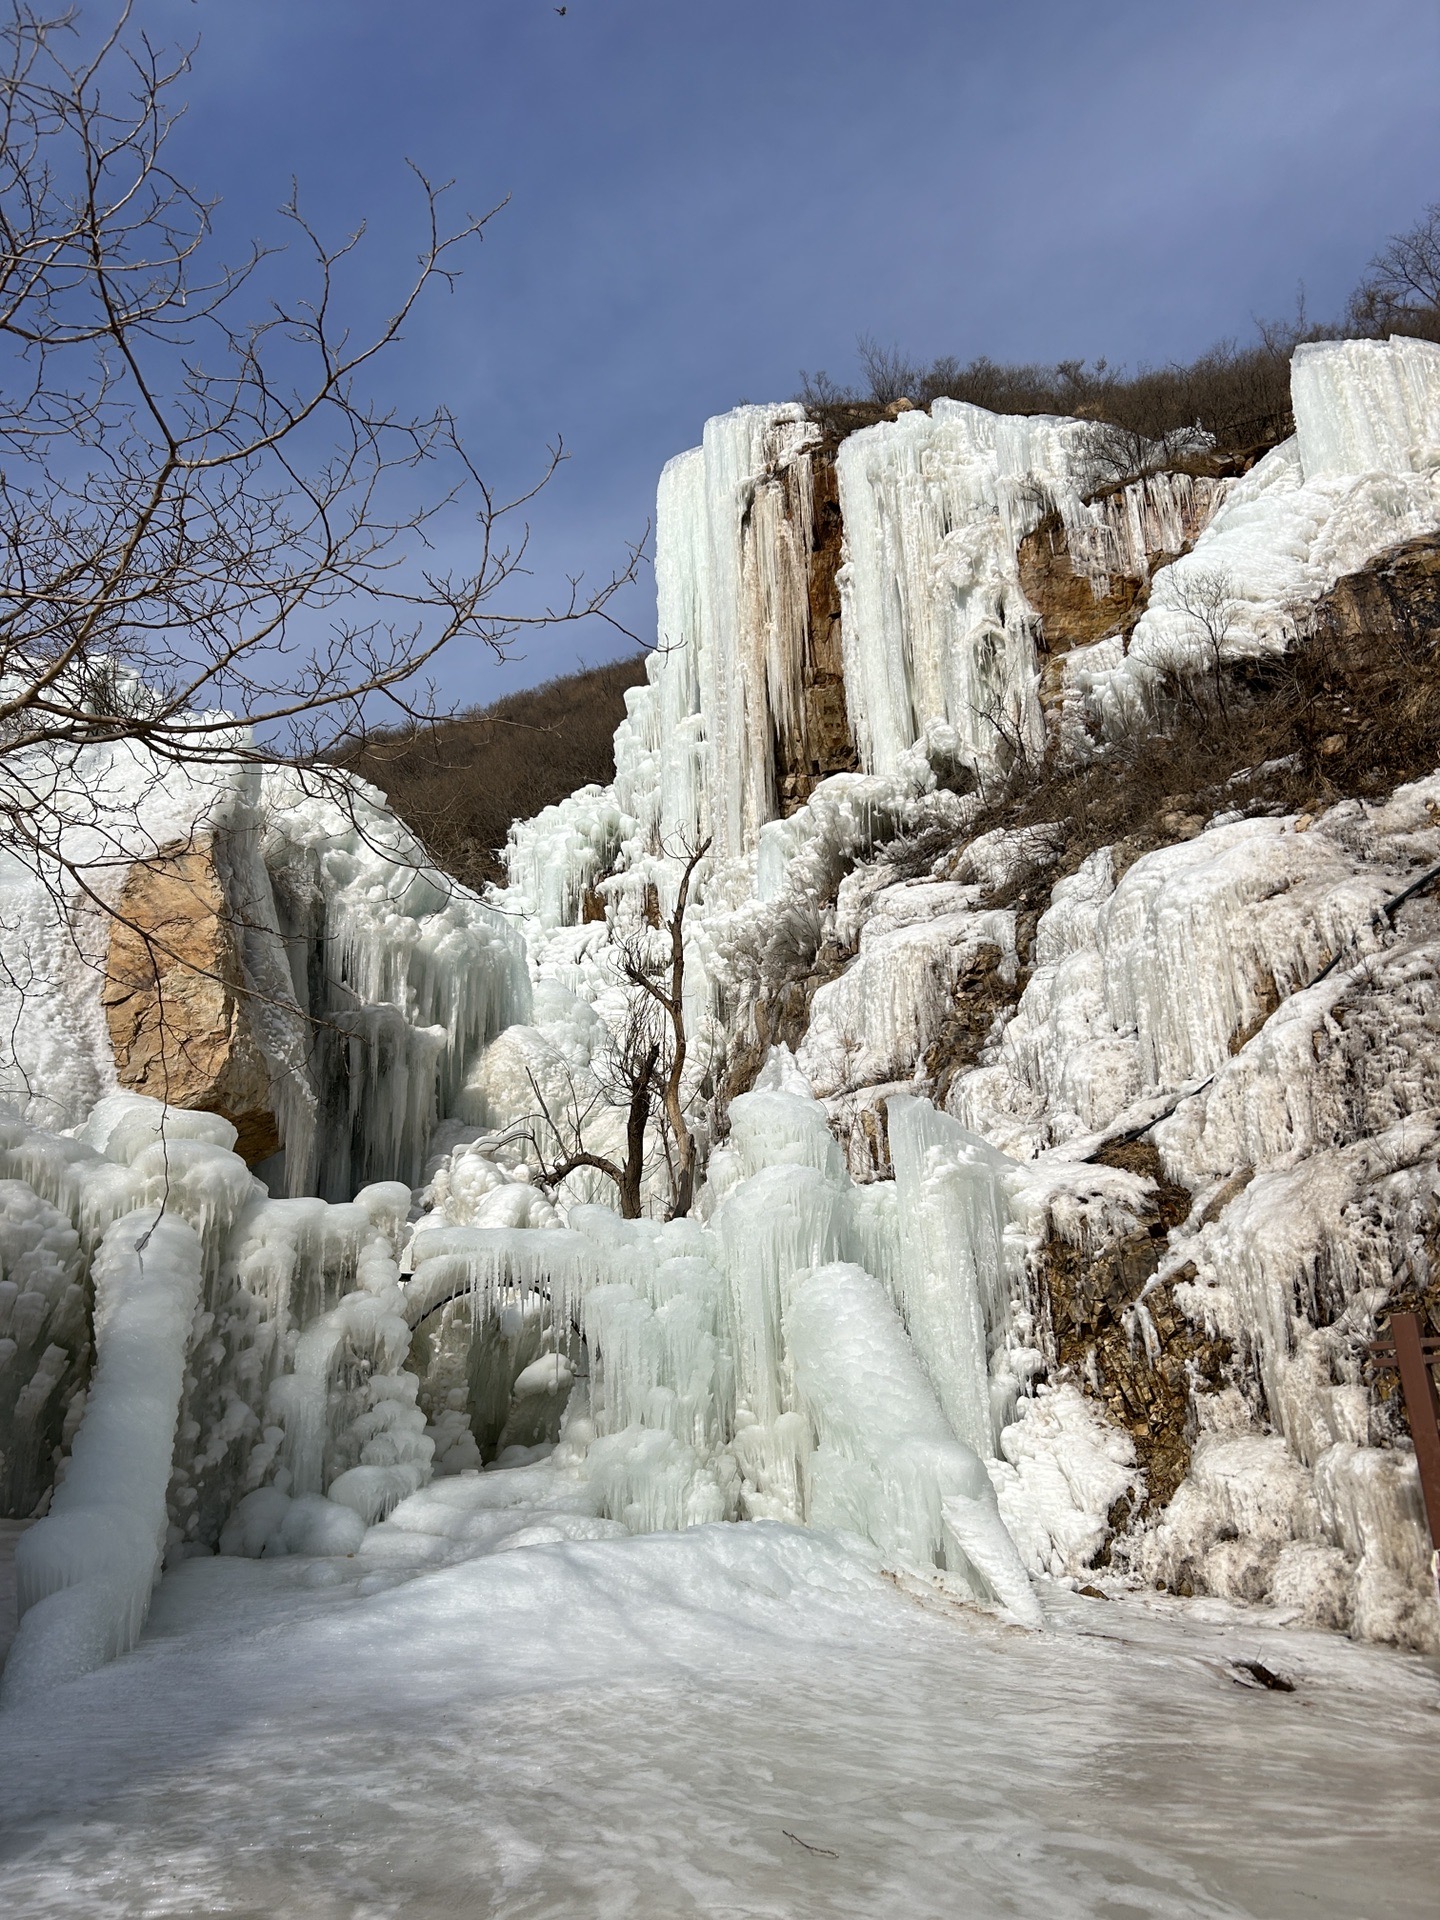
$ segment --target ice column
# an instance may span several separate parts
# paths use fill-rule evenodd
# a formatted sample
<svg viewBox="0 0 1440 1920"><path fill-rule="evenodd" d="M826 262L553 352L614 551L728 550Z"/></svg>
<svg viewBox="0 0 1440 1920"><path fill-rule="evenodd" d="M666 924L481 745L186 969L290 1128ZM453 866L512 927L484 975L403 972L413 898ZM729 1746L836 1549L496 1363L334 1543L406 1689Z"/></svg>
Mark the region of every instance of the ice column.
<svg viewBox="0 0 1440 1920"><path fill-rule="evenodd" d="M97 1362L86 1411L73 1447L70 1468L45 1518L20 1538L16 1558L20 1630L4 1672L4 1699L36 1698L135 1645L160 1568L167 1523L166 1495L190 1329L201 1288L202 1250L198 1233L182 1220L147 1208L115 1223L107 1233L95 1265Z"/></svg>
<svg viewBox="0 0 1440 1920"><path fill-rule="evenodd" d="M651 664L649 697L636 701L616 747L620 801L669 844L699 834L713 835L720 858L742 854L775 810L775 741L796 729L801 665L808 635L808 446L819 434L798 406L744 407L707 422L702 446L669 462L662 475L657 504L657 609L660 652ZM657 802L642 793L641 772Z"/></svg>
<svg viewBox="0 0 1440 1920"><path fill-rule="evenodd" d="M893 1095L888 1103L889 1137L895 1172L899 1256L895 1270L898 1304L911 1338L957 1437L983 1456L994 1455L996 1436L988 1373L989 1333L1002 1325L1008 1298L1006 1230L1010 1215L1004 1177L1014 1163L922 1099Z"/></svg>
<svg viewBox="0 0 1440 1920"><path fill-rule="evenodd" d="M785 1319L798 1395L814 1421L818 1444L808 1463L810 1521L866 1536L886 1554L917 1565L935 1565L978 1580L979 1598L993 1597L1028 1625L1041 1625L1040 1609L1001 1516L983 1460L952 1433L881 1283L857 1265L836 1263L798 1277Z"/></svg>
<svg viewBox="0 0 1440 1920"><path fill-rule="evenodd" d="M918 410L850 436L839 449L838 470L848 558L841 574L846 692L866 770L889 774L933 721L953 725L967 758L977 765L1005 756L1019 741L1034 746L1042 736L1035 651L1016 559L1017 542L1062 497L1085 490L1094 468L1097 429L1085 423L1040 417L997 416L967 404L939 400L928 415Z"/></svg>

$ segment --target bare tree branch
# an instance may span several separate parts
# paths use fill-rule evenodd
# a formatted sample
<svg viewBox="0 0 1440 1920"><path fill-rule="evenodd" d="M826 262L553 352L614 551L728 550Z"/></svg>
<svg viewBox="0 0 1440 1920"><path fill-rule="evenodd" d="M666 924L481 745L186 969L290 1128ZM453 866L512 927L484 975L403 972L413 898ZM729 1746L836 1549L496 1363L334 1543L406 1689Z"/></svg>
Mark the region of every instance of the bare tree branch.
<svg viewBox="0 0 1440 1920"><path fill-rule="evenodd" d="M422 724L436 712L428 673L445 646L480 647L502 658L522 633L596 617L622 632L615 597L637 575L643 540L592 590L576 578L553 605L526 604L528 508L567 455L557 438L532 484L504 494L485 478L448 407L404 414L382 400L378 382L425 300L452 287L505 202L477 214L457 210L453 188L415 168L416 253L386 310L366 326L355 316L365 232L323 236L292 191L273 234L229 260L216 251L213 205L173 168L171 143L194 50L157 47L137 26L129 0L99 32L71 8L0 0L0 849L50 892L59 925L92 946L133 861L159 860L176 827L147 831L156 786L175 771L219 792L248 766L297 766L364 831L351 786L334 762L376 714ZM127 924L159 964L189 966L165 939ZM128 799L108 770L127 755L144 775ZM447 563L459 532L466 558Z"/></svg>

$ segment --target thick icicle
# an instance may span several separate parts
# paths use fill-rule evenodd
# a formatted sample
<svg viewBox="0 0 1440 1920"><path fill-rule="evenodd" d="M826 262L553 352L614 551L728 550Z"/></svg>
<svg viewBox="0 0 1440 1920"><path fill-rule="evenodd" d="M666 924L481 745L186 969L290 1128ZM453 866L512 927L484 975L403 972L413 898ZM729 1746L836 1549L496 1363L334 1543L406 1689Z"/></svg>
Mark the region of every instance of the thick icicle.
<svg viewBox="0 0 1440 1920"><path fill-rule="evenodd" d="M166 1495L190 1329L203 1278L200 1236L184 1222L146 1208L109 1228L95 1263L97 1364L67 1473L47 1516L21 1537L16 1553L20 1630L5 1669L3 1687L6 1700L37 1697L131 1648L140 1633L160 1569L166 1530Z"/></svg>
<svg viewBox="0 0 1440 1920"><path fill-rule="evenodd" d="M855 1532L906 1563L944 1567L977 1585L980 1597L993 1597L1027 1625L1041 1625L1040 1608L996 1506L995 1495L981 1458L952 1433L882 1285L857 1265L826 1265L796 1279L785 1322L799 1398L815 1423L818 1443L806 1462L811 1523Z"/></svg>

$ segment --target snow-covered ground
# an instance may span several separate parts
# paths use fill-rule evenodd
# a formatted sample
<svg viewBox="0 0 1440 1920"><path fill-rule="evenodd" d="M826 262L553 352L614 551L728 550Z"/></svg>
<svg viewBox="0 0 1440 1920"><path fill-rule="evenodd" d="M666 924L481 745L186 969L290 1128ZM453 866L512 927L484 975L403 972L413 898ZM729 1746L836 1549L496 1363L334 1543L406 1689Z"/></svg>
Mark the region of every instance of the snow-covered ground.
<svg viewBox="0 0 1440 1920"><path fill-rule="evenodd" d="M493 1916L780 1917L1242 1916L1393 1920L1434 1913L1431 1834L1440 1776L1440 1681L1432 1662L1277 1626L1274 1614L1134 1594L1108 1602L1046 1589L1047 1633L1030 1634L953 1603L940 1590L875 1574L824 1533L760 1522L633 1538L572 1539L583 1523L501 1500L531 1492L533 1473L478 1477L463 1558L437 1566L438 1538L377 1527L354 1559L194 1559L166 1576L138 1650L0 1721L0 1878L13 1916ZM1295 1682L1288 1694L1245 1684L1237 1662L1258 1659Z"/></svg>

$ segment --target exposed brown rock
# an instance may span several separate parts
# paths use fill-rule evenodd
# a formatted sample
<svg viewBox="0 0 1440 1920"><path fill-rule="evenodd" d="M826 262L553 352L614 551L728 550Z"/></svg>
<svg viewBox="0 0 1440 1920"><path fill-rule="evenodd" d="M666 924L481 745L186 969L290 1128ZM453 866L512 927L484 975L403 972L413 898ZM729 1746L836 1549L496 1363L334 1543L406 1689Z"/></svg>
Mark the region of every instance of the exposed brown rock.
<svg viewBox="0 0 1440 1920"><path fill-rule="evenodd" d="M1189 1215L1190 1193L1166 1179L1155 1148L1138 1140L1102 1150L1096 1159L1143 1175L1156 1183L1151 1212L1134 1233L1100 1248L1080 1248L1053 1236L1045 1247L1038 1278L1056 1360L1102 1405L1108 1417L1131 1435L1146 1482L1142 1513L1167 1505L1188 1470L1193 1441L1191 1397L1201 1382L1217 1385L1230 1356L1229 1342L1205 1336L1176 1307L1169 1282L1151 1289L1144 1302L1160 1351L1152 1362L1143 1338L1125 1322L1166 1250L1168 1230ZM1128 1510L1111 1518L1116 1530L1132 1517Z"/></svg>
<svg viewBox="0 0 1440 1920"><path fill-rule="evenodd" d="M1088 576L1073 567L1063 522L1054 512L1019 543L1018 560L1022 591L1039 617L1041 651L1055 656L1132 625L1143 607L1146 583L1123 575L1111 576L1109 593L1099 593Z"/></svg>
<svg viewBox="0 0 1440 1920"><path fill-rule="evenodd" d="M1103 489L1087 502L1093 518L1087 553L1072 552L1069 533L1058 511L1048 514L1020 544L1017 557L1022 588L1039 619L1039 643L1042 653L1053 657L1117 632L1129 633L1145 609L1153 575L1191 547L1223 496L1223 484L1212 476L1184 472L1143 477ZM1163 503L1156 493L1163 483Z"/></svg>
<svg viewBox="0 0 1440 1920"><path fill-rule="evenodd" d="M1440 535L1426 535L1386 551L1357 572L1343 577L1317 604L1314 614L1314 631L1330 639L1400 640L1415 646L1433 645L1440 630ZM1330 751L1342 751L1344 740L1339 736L1339 746Z"/></svg>
<svg viewBox="0 0 1440 1920"><path fill-rule="evenodd" d="M237 933L209 837L173 844L130 867L112 925L103 1000L120 1086L184 1108L217 1112L238 1128L237 1150L251 1165L278 1150L281 1142L273 1112L268 1069L251 1024Z"/></svg>
<svg viewBox="0 0 1440 1920"><path fill-rule="evenodd" d="M787 816L803 804L819 780L837 772L855 770L859 763L846 707L841 644L841 602L836 578L842 559L843 536L834 443L810 451L807 499L801 496L805 483L798 468L787 469L788 515L796 526L808 527L807 632L800 688L801 724L796 738L776 738L775 777L782 813Z"/></svg>
<svg viewBox="0 0 1440 1920"><path fill-rule="evenodd" d="M978 1062L981 1050L993 1029L998 1011L1012 1008L1018 996L1016 980L1003 968L1006 957L996 945L979 946L968 960L953 990L951 1005L939 1029L922 1056L921 1073L933 1090L930 1097L942 1108L952 1080Z"/></svg>

